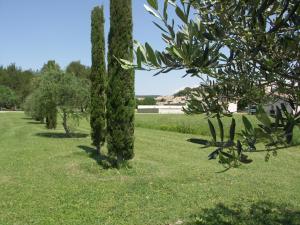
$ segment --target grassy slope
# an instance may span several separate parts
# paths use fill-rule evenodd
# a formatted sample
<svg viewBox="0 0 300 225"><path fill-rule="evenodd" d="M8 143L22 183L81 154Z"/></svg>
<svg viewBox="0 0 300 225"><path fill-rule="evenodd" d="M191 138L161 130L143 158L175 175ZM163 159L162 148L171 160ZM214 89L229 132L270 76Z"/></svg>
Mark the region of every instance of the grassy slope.
<svg viewBox="0 0 300 225"><path fill-rule="evenodd" d="M146 128L151 129L167 131L172 131L182 133L199 135L207 137L210 137L210 132L209 127L207 121L207 117L203 115L194 115L190 116L184 115L176 115L152 114L136 114L136 127ZM242 120L242 114L235 114L234 117L236 121L236 132L239 134L244 127ZM224 117L222 120L224 124L225 136L229 137L229 130L232 118L228 117ZM294 144L300 144L300 129L296 127L294 137ZM246 116L252 123L254 125L258 123L258 121L255 116L247 115ZM218 125L216 119L210 119L215 126L217 134L219 131Z"/></svg>
<svg viewBox="0 0 300 225"><path fill-rule="evenodd" d="M181 115L149 114L136 114L136 126L139 127L153 129L157 129L161 130L178 132L183 133L198 134L204 136L209 136L210 132L208 127L207 120L206 116L202 115ZM242 128L242 115L234 115L237 123L237 131L240 131ZM225 130L228 130L231 122L232 118L228 117L225 117L221 120L224 121L224 126ZM247 116L251 121L255 123L257 121L255 116ZM213 118L212 121L216 127L218 126L215 120Z"/></svg>
<svg viewBox="0 0 300 225"><path fill-rule="evenodd" d="M207 156L211 149L201 149L196 145L186 142L186 139L196 135L185 134L140 128L136 128L136 156L132 163L132 168L118 171L114 169L105 170L100 167L90 154L77 146L84 146L87 151L90 143L90 138L67 139L35 134L47 132L41 124L35 124L21 113L0 114L0 224L102 224L121 225L164 224L173 223L180 219L184 221L192 220L192 224L199 224L190 216L200 213L201 209L207 208L219 210L217 205L221 203L229 207L236 203L240 203L247 210L251 205L261 201L268 201L275 205L267 205L276 215L284 212L278 212L276 206L280 204L286 204L291 214L298 216L294 211L300 209L300 149L296 147L281 151L276 158L272 157L269 163L264 162L265 152L253 153L251 157L255 159L254 163L246 167L231 170L224 173L215 173L223 169L214 161L208 161ZM88 126L85 122L80 130L88 134ZM239 223L249 224L249 218L238 219ZM229 215L229 221L237 225L233 218ZM196 220L202 221L208 213ZM53 133L62 133L61 128ZM213 224L223 224L219 222Z"/></svg>

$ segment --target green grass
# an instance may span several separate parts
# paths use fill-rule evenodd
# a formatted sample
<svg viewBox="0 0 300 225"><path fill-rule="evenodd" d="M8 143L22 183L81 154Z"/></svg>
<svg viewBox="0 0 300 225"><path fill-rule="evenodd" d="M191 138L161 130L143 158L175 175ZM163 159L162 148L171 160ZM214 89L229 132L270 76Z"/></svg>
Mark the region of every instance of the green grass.
<svg viewBox="0 0 300 225"><path fill-rule="evenodd" d="M161 130L166 131L171 131L188 134L198 134L204 136L210 136L210 133L207 121L207 117L203 115L181 115L153 114L136 114L136 127ZM237 127L237 132L240 132L243 127L242 118L242 114L238 114L233 117L236 119ZM232 118L228 117L221 118L224 124L225 131L229 130L230 125ZM247 116L252 123L256 123L257 121L255 116ZM215 126L218 132L217 126L218 127L217 123L215 119L211 119Z"/></svg>
<svg viewBox="0 0 300 225"><path fill-rule="evenodd" d="M61 126L57 131L46 131L44 126L28 119L21 113L2 113L0 117L0 225L27 224L75 224L124 225L173 224L180 220L189 225L207 224L300 224L300 148L296 147L278 151L278 157L272 157L268 163L264 162L265 152L252 153L253 164L221 173L223 168L214 161L208 161L207 156L212 149L202 149L197 145L186 142L187 139L198 135L142 128L140 124L145 120L157 124L166 120L175 121L180 120L175 116L167 116L162 119L157 115L137 115L136 142L136 158L130 163L131 168L105 170L97 162L91 152L90 137L63 139ZM79 132L89 135L88 122L82 122ZM195 126L206 127L207 125L197 121ZM193 120L189 118L189 123L193 125Z"/></svg>
<svg viewBox="0 0 300 225"><path fill-rule="evenodd" d="M202 115L175 115L153 114L136 114L136 127L166 131L170 131L182 133L187 134L193 134L203 136L210 138L210 132L206 116ZM258 122L255 115L240 114L235 114L233 118L236 120L236 131L239 135L244 126L242 120L243 115L247 117L255 127ZM230 117L223 117L222 119L224 126L225 136L229 138L229 131L232 118ZM294 144L300 144L300 129L296 126L294 137ZM219 133L218 123L216 119L212 118L211 120L215 127L217 134Z"/></svg>

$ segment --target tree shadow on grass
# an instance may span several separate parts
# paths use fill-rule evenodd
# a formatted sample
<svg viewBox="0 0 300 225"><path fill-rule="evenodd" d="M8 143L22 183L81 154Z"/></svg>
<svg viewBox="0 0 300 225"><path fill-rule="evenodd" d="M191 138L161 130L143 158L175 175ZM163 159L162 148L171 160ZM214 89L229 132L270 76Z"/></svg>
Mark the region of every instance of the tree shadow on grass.
<svg viewBox="0 0 300 225"><path fill-rule="evenodd" d="M44 124L42 122L36 121L31 121L26 123L31 124L36 124L34 125L39 124Z"/></svg>
<svg viewBox="0 0 300 225"><path fill-rule="evenodd" d="M20 119L27 120L34 120L32 118L28 117L23 117Z"/></svg>
<svg viewBox="0 0 300 225"><path fill-rule="evenodd" d="M217 204L214 208L204 209L197 214L191 216L191 219L184 225L300 225L300 212L298 209L294 209L286 205L279 205L274 203L268 202L259 202L252 204L249 208L245 208L245 206L239 205L232 206L228 207L223 204Z"/></svg>
<svg viewBox="0 0 300 225"><path fill-rule="evenodd" d="M69 136L65 133L55 133L47 132L43 132L41 133L37 133L36 136L50 138L56 138L60 139L65 138L84 138L88 137L88 134L82 133L73 133Z"/></svg>
<svg viewBox="0 0 300 225"><path fill-rule="evenodd" d="M88 154L88 156L94 160L104 169L106 169L115 168L115 164L113 160L107 156L103 154L101 154L99 155L96 149L88 146L79 145L78 148L84 151Z"/></svg>

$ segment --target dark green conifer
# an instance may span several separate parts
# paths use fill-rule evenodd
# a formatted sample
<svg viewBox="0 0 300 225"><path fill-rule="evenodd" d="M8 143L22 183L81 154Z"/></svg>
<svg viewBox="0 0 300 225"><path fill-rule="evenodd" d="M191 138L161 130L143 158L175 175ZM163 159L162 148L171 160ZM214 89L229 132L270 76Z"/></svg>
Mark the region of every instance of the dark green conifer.
<svg viewBox="0 0 300 225"><path fill-rule="evenodd" d="M106 131L106 79L105 52L104 24L105 23L103 6L101 7L95 7L92 12L91 20L92 20L91 24L92 28L91 34L92 50L92 55L91 80L91 116L90 120L91 130L91 136L93 144L97 149L97 151L100 155L101 146L105 143Z"/></svg>
<svg viewBox="0 0 300 225"><path fill-rule="evenodd" d="M120 166L121 163L134 157L134 123L135 103L134 80L134 70L124 70L115 58L125 59L129 61L133 60L132 14L132 0L110 0L110 26L109 41L108 64L108 77L109 81L108 90L107 119L108 127L107 125L108 134L107 139L109 155L113 157L117 160L117 166Z"/></svg>

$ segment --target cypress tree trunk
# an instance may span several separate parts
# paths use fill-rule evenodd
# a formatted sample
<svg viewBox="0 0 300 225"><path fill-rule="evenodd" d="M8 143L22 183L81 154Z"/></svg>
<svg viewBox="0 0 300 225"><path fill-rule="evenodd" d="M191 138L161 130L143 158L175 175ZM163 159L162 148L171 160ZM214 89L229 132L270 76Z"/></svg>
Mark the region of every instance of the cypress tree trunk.
<svg viewBox="0 0 300 225"><path fill-rule="evenodd" d="M108 110L107 125L108 134L107 138L109 155L115 157L118 166L126 160L132 159L134 156L134 123L135 103L134 80L134 70L123 70L116 58L120 58L132 61L133 59L133 48L132 25L132 0L110 0L110 24L109 43L108 66L109 85L108 88L108 103L107 108Z"/></svg>
<svg viewBox="0 0 300 225"><path fill-rule="evenodd" d="M105 21L104 18L103 6L101 7L95 7L92 12L91 20L92 20L91 24L92 28L91 34L92 50L92 55L91 80L91 116L90 120L91 132L91 136L93 145L97 148L97 151L100 155L100 150L101 146L105 143L106 131L106 81L107 74L106 76L105 57L105 49L104 26Z"/></svg>

